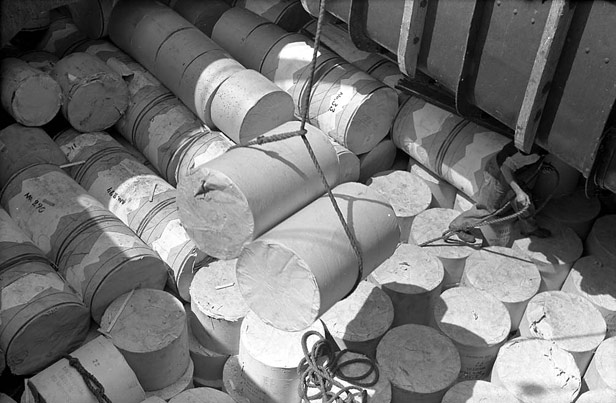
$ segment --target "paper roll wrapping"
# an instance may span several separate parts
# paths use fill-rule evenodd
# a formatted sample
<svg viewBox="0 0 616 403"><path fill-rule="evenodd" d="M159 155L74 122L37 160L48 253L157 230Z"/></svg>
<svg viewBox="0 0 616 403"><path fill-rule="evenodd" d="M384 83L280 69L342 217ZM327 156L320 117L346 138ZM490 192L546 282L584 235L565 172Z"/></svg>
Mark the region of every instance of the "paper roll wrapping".
<svg viewBox="0 0 616 403"><path fill-rule="evenodd" d="M182 392L193 388L194 386L193 373L194 375L194 366L193 362L189 358L188 366L186 370L178 380L174 383L162 389L150 391L146 391L146 397L157 397L161 398L166 401L168 401Z"/></svg>
<svg viewBox="0 0 616 403"><path fill-rule="evenodd" d="M191 169L216 157L224 152L234 143L222 133L210 130L176 97L142 66L112 44L106 41L94 41L84 45L83 51L90 53L104 60L113 70L122 75L132 77L128 84L131 99L127 111L115 126L122 136L141 151L161 174L172 186L176 186L180 179Z"/></svg>
<svg viewBox="0 0 616 403"><path fill-rule="evenodd" d="M199 117L207 125L211 127L217 126L236 142L246 142L292 118L292 109L291 98L260 74L252 75L250 81L243 81L244 92L223 91L218 93L219 87L234 74L245 69L239 63L232 59L213 41L174 11L162 4L147 0L131 1L121 1L115 6L111 16L109 31L110 36L115 43L151 71ZM218 120L218 114L212 111L212 103L215 99L220 104L227 105L231 110L224 114ZM254 117L261 117L256 125L242 123L253 122ZM236 118L230 120L227 113ZM247 92L251 97L245 98Z"/></svg>
<svg viewBox="0 0 616 403"><path fill-rule="evenodd" d="M256 402L285 403L300 403L300 398L297 392L300 380L297 367L303 356L302 345L301 341L305 331L289 332L279 330L262 322L254 313L250 312L246 317L242 325L242 334L240 342L239 362L242 368L241 375L243 389L240 395ZM324 328L322 322L316 321L308 330L312 330L324 335ZM307 347L309 351L318 339L315 335L307 338Z"/></svg>
<svg viewBox="0 0 616 403"><path fill-rule="evenodd" d="M520 324L520 335L524 337L532 337L541 338L552 341L564 350L571 354L579 368L581 375L585 372L595 350L606 336L606 324L600 312L586 299L580 296L563 291L546 291L535 296L529 301L525 312Z"/></svg>
<svg viewBox="0 0 616 403"><path fill-rule="evenodd" d="M233 149L190 172L178 186L178 204L181 220L188 233L202 251L217 258L224 259L236 258L244 246L277 224L321 195L324 191L322 182L301 138L296 136L285 140L261 145ZM337 183L339 172L339 163L332 145L322 132L311 126L307 126L307 138L329 183ZM288 122L271 131L267 135L299 130L299 122Z"/></svg>
<svg viewBox="0 0 616 403"><path fill-rule="evenodd" d="M460 355L461 367L459 380L476 380L485 378L489 374L499 349L506 340L511 328L511 321L508 313L503 303L488 293L468 287L457 287L444 291L436 301L433 312L432 325L452 340Z"/></svg>
<svg viewBox="0 0 616 403"><path fill-rule="evenodd" d="M604 340L597 349L584 376L584 380L590 390L595 390L604 388L608 388L612 390L616 390L616 361L613 359L616 353L616 338L612 337L611 338Z"/></svg>
<svg viewBox="0 0 616 403"><path fill-rule="evenodd" d="M90 323L89 312L77 294L57 273L51 266L41 250L36 247L4 210L0 209L0 350L4 351L2 355L2 368L6 362L13 374L21 375L34 373L48 366L79 345L84 340Z"/></svg>
<svg viewBox="0 0 616 403"><path fill-rule="evenodd" d="M193 381L195 385L208 386L222 388L223 368L229 356L228 355L219 353L202 346L195 336L193 329L195 318L190 309L190 305L185 305L185 309L188 317L189 347L189 353L194 365Z"/></svg>
<svg viewBox="0 0 616 403"><path fill-rule="evenodd" d="M79 133L69 128L54 139L71 161L85 161L85 163L72 168L70 172L73 178L131 229L167 263L171 269L168 283L185 301L190 299L189 290L195 263L206 257L190 239L181 225L177 211L175 189L165 181L135 159L132 154L105 132Z"/></svg>
<svg viewBox="0 0 616 403"><path fill-rule="evenodd" d="M491 374L491 383L504 388L523 402L534 403L572 403L578 395L581 387L580 372L571 354L565 351L550 341L539 339L516 338L505 344L499 352Z"/></svg>
<svg viewBox="0 0 616 403"><path fill-rule="evenodd" d="M148 289L138 289L117 298L106 310L101 321L101 329L108 333L113 343L122 354L135 373L145 391L161 390L177 382L185 373L191 361L189 356L186 314L180 301L167 292Z"/></svg>
<svg viewBox="0 0 616 403"><path fill-rule="evenodd" d="M512 403L519 403L519 400L507 390L491 383L481 380L476 380L472 381L464 381L455 385L447 392L443 398L442 403L478 403L489 402Z"/></svg>
<svg viewBox="0 0 616 403"><path fill-rule="evenodd" d="M216 23L224 13L230 9L230 5L226 2L222 0L210 0L206 2L198 0L173 0L170 5L175 11L194 25L209 37L211 37L213 29Z"/></svg>
<svg viewBox="0 0 616 403"><path fill-rule="evenodd" d="M292 32L298 31L311 17L304 9L299 0L238 0L234 2L234 7L242 7L278 25L285 30Z"/></svg>
<svg viewBox="0 0 616 403"><path fill-rule="evenodd" d="M322 25L321 38L322 43L346 60L361 70L369 74L390 87L394 89L398 82L403 76L398 67L395 63L385 57L375 53L366 52L359 49L354 45L347 31L341 27L332 23L326 23ZM316 30L317 22L313 20L304 25L303 29L308 32L314 37Z"/></svg>
<svg viewBox="0 0 616 403"><path fill-rule="evenodd" d="M435 301L441 292L444 275L444 271L442 263L423 249L415 245L409 244L400 244L392 256L374 270L369 279L379 285L391 299L394 309L394 320L392 326L395 327L406 324L428 325Z"/></svg>
<svg viewBox="0 0 616 403"><path fill-rule="evenodd" d="M61 87L65 101L62 106L63 115L75 129L83 132L107 129L117 122L125 111L128 105L128 90L124 81L121 76L108 67L103 61L89 54L81 52L76 52L63 58L54 65L51 75Z"/></svg>
<svg viewBox="0 0 616 403"><path fill-rule="evenodd" d="M538 292L541 280L540 273L529 257L518 251L510 248L491 246L474 252L468 257L462 278L461 285L475 288L491 294L504 304L508 311L511 319L511 331L517 330L529 300Z"/></svg>
<svg viewBox="0 0 616 403"><path fill-rule="evenodd" d="M428 186L418 177L407 171L386 171L372 177L365 183L370 187L376 190L384 196L392 206L397 216L401 232L401 242L412 242L411 231L412 222L416 216L428 208L432 199L432 194Z"/></svg>
<svg viewBox="0 0 616 403"><path fill-rule="evenodd" d="M196 274L190 287L191 301L191 310L196 320L193 324L193 333L202 346L219 353L227 355L234 355L238 353L239 349L240 330L242 322L249 310L241 295L235 273L235 259L226 261L215 261L200 269Z"/></svg>
<svg viewBox="0 0 616 403"><path fill-rule="evenodd" d="M332 143L337 154L340 166L339 183L354 182L358 181L360 173L360 163L358 157L348 149L334 141L332 138Z"/></svg>
<svg viewBox="0 0 616 403"><path fill-rule="evenodd" d="M594 307L598 309L605 321L607 327L606 338L616 336L616 272L613 266L604 264L594 256L587 256L581 258L575 262L569 274L562 287L562 291L564 291L582 296L591 302Z"/></svg>
<svg viewBox="0 0 616 403"><path fill-rule="evenodd" d="M407 170L419 177L428 185L432 194L432 201L430 207L435 208L444 208L460 210L455 207L457 191L452 185L440 178L410 157Z"/></svg>
<svg viewBox="0 0 616 403"><path fill-rule="evenodd" d="M111 401L131 403L141 403L146 397L142 388L139 383L135 374L122 355L114 346L112 342L102 335L76 350L71 352L71 356L77 358L85 369L95 377L103 386L106 394ZM82 375L63 358L54 364L39 373L27 381L29 387L35 395L42 397L47 403L64 403L68 402L97 403L97 399L86 385Z"/></svg>
<svg viewBox="0 0 616 403"><path fill-rule="evenodd" d="M571 194L552 199L541 212L544 215L553 220L573 229L581 240L585 240L591 229L593 222L599 214L601 209L600 200L596 197L586 197L584 189L579 189Z"/></svg>
<svg viewBox="0 0 616 403"><path fill-rule="evenodd" d="M59 272L78 293L90 309L92 316L98 323L107 305L120 295L137 287L163 288L167 278L167 267L153 251L124 224L56 165L40 164L30 166L14 173L0 193L0 202L22 229L58 268Z"/></svg>
<svg viewBox="0 0 616 403"><path fill-rule="evenodd" d="M277 328L290 331L305 329L351 291L358 278L358 259L328 197L323 196L296 213L245 247L242 251L237 263L237 274L240 290L250 308L263 320ZM343 216L355 236L362 254L363 266L362 279L366 277L386 259L392 255L399 241L399 230L393 209L376 191L357 183L346 183L333 188L333 194Z"/></svg>
<svg viewBox="0 0 616 403"><path fill-rule="evenodd" d="M389 138L385 138L375 145L373 149L364 154L358 155L360 162L360 176L359 181L365 183L369 178L382 172L390 170L392 167L396 157L397 149L394 143Z"/></svg>
<svg viewBox="0 0 616 403"><path fill-rule="evenodd" d="M576 400L576 403L609 403L616 402L616 390L610 389L605 388L605 389L592 390L584 393Z"/></svg>
<svg viewBox="0 0 616 403"><path fill-rule="evenodd" d="M520 251L531 258L539 270L542 278L540 289L539 291L560 290L566 278L573 263L582 255L583 249L582 242L573 230L558 223L542 218L538 218L537 223L551 231L551 236L546 238L540 238L532 235L525 237L515 232L511 235L514 239L512 248Z"/></svg>
<svg viewBox="0 0 616 403"><path fill-rule="evenodd" d="M476 195L483 180L484 169L487 161L511 141L507 137L491 131L431 104L417 97L411 97L402 105L394 122L392 133L392 139L396 145L429 170L448 182L471 198Z"/></svg>
<svg viewBox="0 0 616 403"><path fill-rule="evenodd" d="M385 137L390 127L397 109L397 95L393 90L356 68L326 49L319 49L313 86L310 96L310 122L356 154L366 153ZM259 71L292 96L295 106L295 116L301 116L303 110L302 105L307 87L313 50L313 42L300 34L290 34L261 17L243 9L235 8L226 12L217 23L212 34L214 40L220 42L223 47L246 66Z"/></svg>
<svg viewBox="0 0 616 403"><path fill-rule="evenodd" d="M593 225L585 243L585 249L587 253L595 256L609 266L614 268L616 265L616 246L614 242L616 235L616 215L606 215L597 219Z"/></svg>
<svg viewBox="0 0 616 403"><path fill-rule="evenodd" d="M460 368L460 360L458 352L451 340L433 328L412 324L408 324L394 328L387 333L378 345L377 358L381 374L390 380L392 387L392 403L418 401L428 403L440 403L444 394L456 381Z"/></svg>
<svg viewBox="0 0 616 403"><path fill-rule="evenodd" d="M445 270L445 276L443 285L444 289L450 288L459 284L464 270L466 260L471 253L476 249L473 248L479 245L477 241L473 246L461 242L455 235L446 242L443 240L436 241L424 246L424 250L434 256L440 259ZM434 208L423 211L414 218L411 228L411 238L418 244L438 237L448 230L449 223L459 215L457 211L450 209L438 208Z"/></svg>
<svg viewBox="0 0 616 403"><path fill-rule="evenodd" d="M371 357L375 357L378 343L391 326L394 318L394 311L392 302L386 293L372 283L362 280L354 292L328 310L321 318L322 322L341 350L347 349Z"/></svg>
<svg viewBox="0 0 616 403"><path fill-rule="evenodd" d="M107 36L109 20L112 9L118 0L81 0L68 5L73 21L78 28L90 38L95 39L101 38Z"/></svg>
<svg viewBox="0 0 616 403"><path fill-rule="evenodd" d="M19 124L12 124L0 130L0 187L5 185L14 173L28 166L35 164L43 164L48 163L56 165L68 164L68 160L62 151L47 134L43 129L26 127Z"/></svg>
<svg viewBox="0 0 616 403"><path fill-rule="evenodd" d="M61 89L57 82L47 73L32 67L26 62L16 58L4 58L0 63L0 83L1 93L0 97L3 108L19 123L28 126L41 126L54 119L62 104L63 98Z"/></svg>

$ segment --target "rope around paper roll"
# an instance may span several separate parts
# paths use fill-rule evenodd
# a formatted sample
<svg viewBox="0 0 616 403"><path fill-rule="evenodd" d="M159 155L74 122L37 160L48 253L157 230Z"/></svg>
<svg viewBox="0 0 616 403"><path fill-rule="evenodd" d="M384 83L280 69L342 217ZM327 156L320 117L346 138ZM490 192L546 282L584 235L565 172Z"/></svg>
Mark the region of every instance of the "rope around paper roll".
<svg viewBox="0 0 616 403"><path fill-rule="evenodd" d="M368 403L367 391L362 387L369 387L375 385L379 379L378 366L371 358L356 358L340 363L341 358L350 350L343 350L336 353L334 346L319 333L315 331L309 331L302 336L302 347L304 355L297 369L300 376L300 383L298 389L298 393L303 402L320 401L324 403ZM356 376L347 376L342 373L343 368L358 363L368 364L368 370L363 374ZM320 337L308 352L307 340L311 336ZM310 388L319 389L313 396L308 394ZM374 380L367 382L362 382L373 374L375 374ZM355 385L345 386L339 380L351 382ZM338 388L337 392L332 392L333 387Z"/></svg>
<svg viewBox="0 0 616 403"><path fill-rule="evenodd" d="M95 376L85 369L81 363L77 358L70 355L71 354L67 354L63 357L68 360L70 366L74 368L81 376L84 382L90 391L96 398L97 402L102 403L114 403L106 396L104 386L97 380Z"/></svg>
<svg viewBox="0 0 616 403"><path fill-rule="evenodd" d="M280 141L294 137L300 136L321 179L327 194L349 240L358 261L358 275L355 283L351 290L347 296L353 293L363 278L363 257L359 243L351 230L342 213L336 201L331 188L311 146L306 136L307 132L305 128L309 114L309 110L310 98L314 81L321 34L325 12L325 6L326 0L321 0L314 41L313 53L310 66L310 73L307 85L307 90L303 95L301 102L302 115L300 129L295 131L271 135L267 137L263 135L259 136L243 145L235 145L227 151L237 148L270 143Z"/></svg>

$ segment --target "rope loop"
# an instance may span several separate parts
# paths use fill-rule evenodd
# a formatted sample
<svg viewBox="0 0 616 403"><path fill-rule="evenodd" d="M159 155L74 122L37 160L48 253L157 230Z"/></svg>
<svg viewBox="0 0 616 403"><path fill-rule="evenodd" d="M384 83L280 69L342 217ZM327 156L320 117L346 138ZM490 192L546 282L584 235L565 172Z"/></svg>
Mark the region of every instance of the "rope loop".
<svg viewBox="0 0 616 403"><path fill-rule="evenodd" d="M376 364L371 358L355 358L344 361L341 360L350 350L335 351L335 347L319 333L315 331L308 331L303 335L301 343L304 355L298 366L297 370L300 377L300 383L298 389L298 394L302 399L302 403L314 401L320 401L324 403L368 403L367 391L363 388L373 386L379 381L379 372ZM368 368L365 373L355 376L344 375L343 369L357 363L366 364ZM310 336L315 336L319 338L308 352L307 340ZM340 380L354 384L346 387ZM310 389L317 389L313 394L309 394ZM374 378L368 381L370 377Z"/></svg>
<svg viewBox="0 0 616 403"><path fill-rule="evenodd" d="M90 391L96 398L98 403L112 403L112 401L106 396L104 386L97 380L95 376L85 369L81 363L78 358L74 357L69 354L67 354L63 357L68 360L70 366L74 368L81 376L84 382Z"/></svg>

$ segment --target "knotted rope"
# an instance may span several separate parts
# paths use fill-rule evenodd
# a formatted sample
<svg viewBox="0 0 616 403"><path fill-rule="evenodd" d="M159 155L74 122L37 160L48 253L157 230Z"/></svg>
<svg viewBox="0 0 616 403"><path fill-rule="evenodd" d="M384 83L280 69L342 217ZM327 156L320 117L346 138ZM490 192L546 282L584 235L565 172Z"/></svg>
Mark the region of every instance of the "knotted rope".
<svg viewBox="0 0 616 403"><path fill-rule="evenodd" d="M106 396L104 387L90 372L86 370L77 358L67 354L63 357L68 360L69 364L80 374L89 390L96 398L99 403L112 403L112 401Z"/></svg>
<svg viewBox="0 0 616 403"><path fill-rule="evenodd" d="M298 366L298 372L300 376L300 383L298 389L298 394L302 399L302 403L319 400L323 403L368 403L367 391L362 387L369 387L375 385L379 379L378 365L370 358L355 358L341 362L341 358L350 351L344 350L336 353L332 344L316 331L309 331L302 336L302 347L304 355ZM365 364L369 367L366 372L357 376L344 376L342 369L357 363ZM307 341L310 336L316 336L320 338L315 343L308 352ZM342 385L340 380L355 384L348 386ZM310 388L318 389L316 393L309 395ZM374 374L374 378L371 382L365 380ZM337 391L333 392L334 386Z"/></svg>
<svg viewBox="0 0 616 403"><path fill-rule="evenodd" d="M492 217L496 217L507 209L511 204L513 197L509 200L503 206L474 224L465 226L461 228L446 230L441 236L433 238L419 244L420 247L426 246L437 241L442 240L446 242L459 231L467 231L476 228L493 225L515 219L524 214L529 210L530 204L524 207L520 210L509 215L492 219ZM556 177L555 185L548 195L548 196L535 211L534 216L546 207L553 197L556 191L560 181L560 175L557 169L550 163L544 162L541 166L540 170L554 173ZM465 243L463 240L459 242Z"/></svg>

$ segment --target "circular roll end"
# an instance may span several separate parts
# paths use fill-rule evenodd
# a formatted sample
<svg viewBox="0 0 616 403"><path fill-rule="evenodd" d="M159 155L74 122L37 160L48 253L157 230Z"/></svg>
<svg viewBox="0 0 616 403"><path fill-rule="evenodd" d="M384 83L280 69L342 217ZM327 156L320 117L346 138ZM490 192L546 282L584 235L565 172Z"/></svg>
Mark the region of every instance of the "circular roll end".
<svg viewBox="0 0 616 403"><path fill-rule="evenodd" d="M345 135L346 143L345 145L348 149L357 154L363 154L368 152L374 148L388 133L398 110L398 100L396 92L392 89L378 82L379 87L370 93L370 86L366 86L358 89L358 93L354 97L362 97L361 103L355 111L349 120ZM352 99L350 105L355 101Z"/></svg>
<svg viewBox="0 0 616 403"><path fill-rule="evenodd" d="M387 377L392 385L394 398L400 397L402 401L411 401L411 398L418 398L425 401L438 401L449 387L456 381L461 367L459 354L451 340L436 330L427 326L408 324L394 328L387 333L380 342L377 349L377 359L382 375Z"/></svg>
<svg viewBox="0 0 616 403"><path fill-rule="evenodd" d="M41 126L52 120L56 115L62 104L62 92L58 83L47 74L29 76L19 87L14 93L11 104L13 115L16 121L26 126Z"/></svg>
<svg viewBox="0 0 616 403"><path fill-rule="evenodd" d="M253 70L244 69L233 74L222 83L216 92L212 101L211 108L212 120L217 127L238 144L243 144L279 126L283 123L293 120L293 101L292 97L258 72Z"/></svg>
<svg viewBox="0 0 616 403"><path fill-rule="evenodd" d="M293 110L293 102L291 96L287 93L279 89L276 89L262 96L250 109L245 115L239 134L240 138L240 143L244 144L257 136L266 132L294 119Z"/></svg>
<svg viewBox="0 0 616 403"><path fill-rule="evenodd" d="M225 362L223 373L223 390L231 396L236 403L250 403L250 400L246 396L250 396L247 386L242 376L242 368L238 356L232 356Z"/></svg>
<svg viewBox="0 0 616 403"><path fill-rule="evenodd" d="M245 196L229 177L222 172L202 167L188 173L178 184L178 193L177 200L180 219L189 236L195 243L201 251L213 257L224 260L237 258L245 244L253 240L254 232L254 219L251 208Z"/></svg>
<svg viewBox="0 0 616 403"><path fill-rule="evenodd" d="M249 307L257 314L262 321L278 329L286 331L298 331L308 328L317 320L320 309L320 292L316 279L310 269L303 260L291 250L282 245L258 240L248 245L241 253L237 262L236 271L240 291Z"/></svg>
<svg viewBox="0 0 616 403"><path fill-rule="evenodd" d="M436 327L458 344L464 346L482 348L488 348L504 342L509 333L511 326L510 316L504 304L493 296L486 292L467 287L455 287L443 292L435 304L433 314Z"/></svg>
<svg viewBox="0 0 616 403"><path fill-rule="evenodd" d="M531 403L559 402L566 403L572 403L579 392L581 385L580 372L571 354L565 351L550 341L538 339L517 338L507 343L500 349L492 370L490 382L506 389L521 401Z"/></svg>
<svg viewBox="0 0 616 403"><path fill-rule="evenodd" d="M16 375L32 374L43 369L51 363L59 359L65 354L77 348L85 338L89 329L89 310L81 303L73 302L51 307L33 318L15 334L11 340L6 352L6 362L12 373ZM48 329L54 329L50 333Z"/></svg>
<svg viewBox="0 0 616 403"><path fill-rule="evenodd" d="M100 77L89 81L78 86L65 103L65 115L72 127L82 132L88 132L104 130L114 125L120 118L128 107L128 90L125 83L121 79L109 74L105 74Z"/></svg>
<svg viewBox="0 0 616 403"><path fill-rule="evenodd" d="M85 294L94 293L91 300L90 309L92 317L97 323L101 323L101 319L106 309L117 297L130 291L136 288L150 288L159 290L163 289L168 277L166 265L156 256L144 256L127 260L110 273L97 284L90 284L97 288Z"/></svg>

